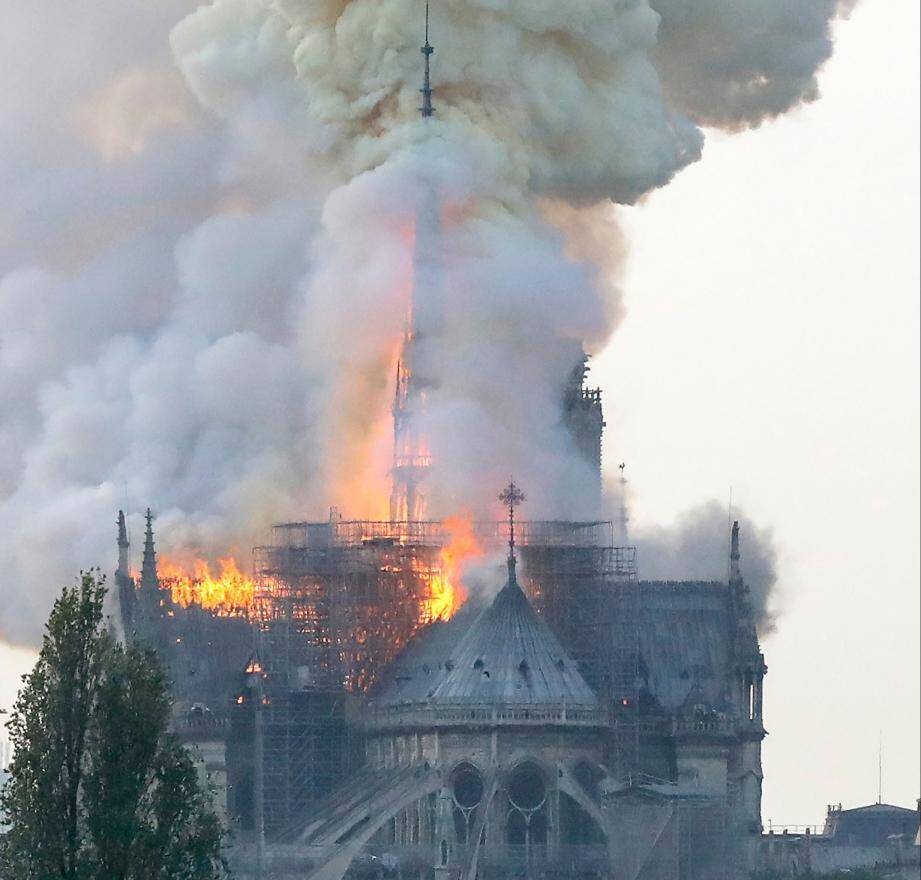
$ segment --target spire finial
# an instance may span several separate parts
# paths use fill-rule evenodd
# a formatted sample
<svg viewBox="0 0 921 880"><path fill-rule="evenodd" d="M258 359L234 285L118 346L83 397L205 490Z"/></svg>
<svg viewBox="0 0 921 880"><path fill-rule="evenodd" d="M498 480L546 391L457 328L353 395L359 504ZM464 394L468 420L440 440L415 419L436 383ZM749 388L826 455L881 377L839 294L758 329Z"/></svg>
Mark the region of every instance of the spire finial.
<svg viewBox="0 0 921 880"><path fill-rule="evenodd" d="M510 584L517 583L515 572L516 563L515 546L515 508L527 498L512 478L509 484L498 497L501 502L508 507L509 533L509 546L508 567Z"/></svg>
<svg viewBox="0 0 921 880"><path fill-rule="evenodd" d="M619 531L618 539L622 545L626 546L629 542L629 534L628 530L629 518L629 513L627 505L627 480L625 474L626 462L621 462L618 466L620 473L620 506L618 527Z"/></svg>
<svg viewBox="0 0 921 880"><path fill-rule="evenodd" d="M424 82L423 87L420 91L423 97L422 104L420 111L423 118L430 118L435 112L432 102L432 92L430 76L430 56L434 53L434 49L429 42L429 3L427 2L425 8L425 41L420 50L424 57Z"/></svg>

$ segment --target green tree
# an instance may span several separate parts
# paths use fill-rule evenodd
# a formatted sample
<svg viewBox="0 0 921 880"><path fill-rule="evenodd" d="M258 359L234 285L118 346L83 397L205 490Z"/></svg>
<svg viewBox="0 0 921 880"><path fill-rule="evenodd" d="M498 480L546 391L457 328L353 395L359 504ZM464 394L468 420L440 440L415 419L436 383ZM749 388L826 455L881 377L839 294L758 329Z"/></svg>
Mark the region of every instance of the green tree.
<svg viewBox="0 0 921 880"><path fill-rule="evenodd" d="M152 653L113 642L103 624L104 580L93 573L83 575L78 586L63 591L51 612L38 661L25 681L7 725L14 750L9 779L0 797L0 807L9 826L0 855L4 878L11 880L216 880L227 875L221 852L222 832L187 751L167 732L170 704L166 675Z"/></svg>

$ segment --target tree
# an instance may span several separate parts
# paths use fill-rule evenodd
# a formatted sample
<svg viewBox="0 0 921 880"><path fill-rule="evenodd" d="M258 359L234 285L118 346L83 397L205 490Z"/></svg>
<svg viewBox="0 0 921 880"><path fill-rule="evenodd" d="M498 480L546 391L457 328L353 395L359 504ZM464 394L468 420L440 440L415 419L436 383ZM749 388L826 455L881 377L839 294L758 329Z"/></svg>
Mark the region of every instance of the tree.
<svg viewBox="0 0 921 880"><path fill-rule="evenodd" d="M205 793L200 789L193 761L181 744L168 733L170 703L167 678L154 653L114 643L103 625L104 580L92 573L83 575L77 587L64 590L52 609L37 664L25 680L7 725L14 750L9 779L0 796L0 807L9 826L0 855L4 879L24 880L216 880L227 875L221 852L222 830Z"/></svg>

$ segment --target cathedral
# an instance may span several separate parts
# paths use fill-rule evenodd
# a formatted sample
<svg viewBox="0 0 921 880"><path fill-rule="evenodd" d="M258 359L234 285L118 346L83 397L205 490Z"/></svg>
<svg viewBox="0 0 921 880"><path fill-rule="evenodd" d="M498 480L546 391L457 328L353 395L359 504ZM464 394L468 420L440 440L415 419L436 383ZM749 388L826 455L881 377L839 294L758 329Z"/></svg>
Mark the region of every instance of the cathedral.
<svg viewBox="0 0 921 880"><path fill-rule="evenodd" d="M760 836L763 657L758 647L739 564L738 526L734 526L731 583L637 583L639 602L636 705L617 688L615 647L601 639L570 651L518 582L516 547L510 549L504 586L485 609L462 611L449 621L432 624L413 639L367 696L357 717L364 745L361 767L285 829L270 849L267 864L297 866L291 875L335 879L371 871L456 878L561 877L714 880L746 876ZM613 587L600 630L617 631L616 619L633 588ZM595 634L570 633L581 641Z"/></svg>
<svg viewBox="0 0 921 880"><path fill-rule="evenodd" d="M118 575L127 637L154 645L170 665L176 700L174 729L204 755L202 769L236 838L231 858L240 877L329 878L381 876L429 878L600 877L636 880L726 880L746 876L761 837L763 663L742 571L738 525L732 526L729 582L650 582L603 564L617 548L579 546L574 537L587 524L516 522L517 486L502 494L509 504L507 559L494 599L482 605L471 599L451 617L419 624L407 577L394 594L391 548L387 541L335 548L335 534L324 534L322 552L300 547L285 577L317 582L316 557L336 574L313 595L275 594L276 616L222 615L176 605L155 573L152 529L148 527L146 584ZM385 636L375 650L371 624L356 638L350 621L380 619ZM326 617L323 630L304 630L304 616ZM398 639L400 613L417 621ZM425 559L422 545L410 551Z"/></svg>
<svg viewBox="0 0 921 880"><path fill-rule="evenodd" d="M449 523L429 518L426 494L431 454L417 426L432 380L425 369L425 345L438 334L436 247L421 247L416 262L411 325L406 331L395 384L391 514L389 522L346 520L332 510L328 521L280 523L267 544L254 548L252 591L234 605L211 608L182 596L158 570L153 515L148 510L141 574L133 577L124 515L119 513L117 586L124 638L155 648L169 668L174 698L173 730L198 751L202 773L234 837L229 856L237 877L265 880L338 880L363 877L432 880L511 880L515 878L611 878L615 880L733 880L748 876L761 836L764 662L742 569L738 523L727 536L729 575L727 582L643 582L623 522L520 520L524 495L513 482L500 495L508 520L469 523L470 539L495 561L491 598L452 602L445 551L454 539ZM560 420L600 499L603 416L600 390L586 387L587 358L578 350L560 401ZM422 211L417 246L437 235L437 201ZM430 45L426 34L422 116L431 117Z"/></svg>

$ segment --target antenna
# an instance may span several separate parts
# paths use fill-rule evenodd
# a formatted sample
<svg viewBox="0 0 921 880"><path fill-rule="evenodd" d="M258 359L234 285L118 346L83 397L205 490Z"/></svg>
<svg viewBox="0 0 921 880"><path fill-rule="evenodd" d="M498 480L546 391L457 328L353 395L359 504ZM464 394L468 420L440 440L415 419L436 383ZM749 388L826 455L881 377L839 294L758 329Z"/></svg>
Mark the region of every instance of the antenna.
<svg viewBox="0 0 921 880"><path fill-rule="evenodd" d="M880 729L879 736L878 761L878 797L877 804L882 804L882 773L883 761L882 757L883 753L883 746L882 729Z"/></svg>

